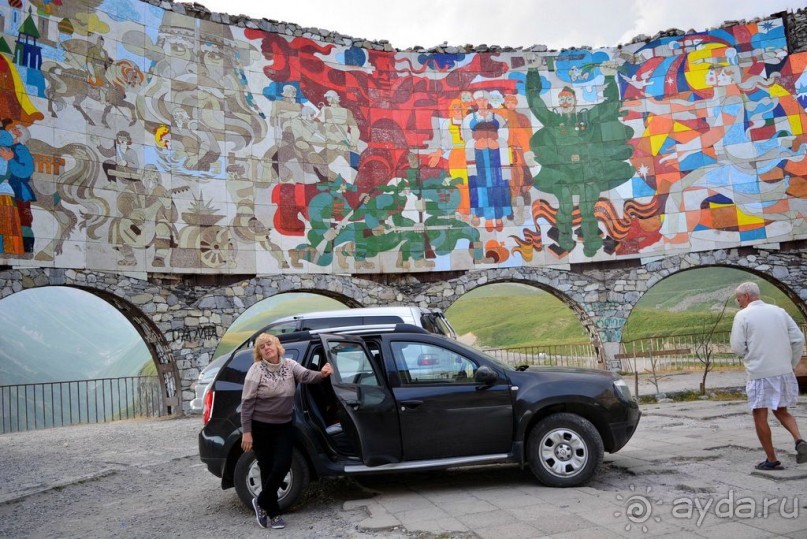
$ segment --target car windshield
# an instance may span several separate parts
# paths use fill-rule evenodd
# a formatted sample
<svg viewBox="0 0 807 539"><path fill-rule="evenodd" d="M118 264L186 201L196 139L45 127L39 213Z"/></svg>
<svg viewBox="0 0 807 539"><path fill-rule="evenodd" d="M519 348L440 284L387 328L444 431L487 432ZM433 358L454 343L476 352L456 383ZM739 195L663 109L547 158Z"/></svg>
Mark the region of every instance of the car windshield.
<svg viewBox="0 0 807 539"><path fill-rule="evenodd" d="M440 313L431 312L429 313L422 313L421 318L421 324L423 328L432 333L444 335L456 340L456 332L445 317Z"/></svg>

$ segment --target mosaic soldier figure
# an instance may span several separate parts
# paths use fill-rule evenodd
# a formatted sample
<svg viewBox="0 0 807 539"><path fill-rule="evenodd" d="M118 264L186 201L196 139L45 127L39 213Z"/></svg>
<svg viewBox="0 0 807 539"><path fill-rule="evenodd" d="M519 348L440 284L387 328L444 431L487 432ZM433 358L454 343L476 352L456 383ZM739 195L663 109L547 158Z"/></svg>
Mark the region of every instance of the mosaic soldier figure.
<svg viewBox="0 0 807 539"><path fill-rule="evenodd" d="M94 44L87 49L86 64L86 68L89 74L89 83L95 86L104 86L106 78L106 70L114 62L104 48L104 37L98 36L95 44Z"/></svg>
<svg viewBox="0 0 807 539"><path fill-rule="evenodd" d="M575 246L572 228L573 197L577 196L582 222L582 231L585 257L593 257L603 244L597 220L594 214L594 207L601 193L617 187L636 174L628 160L634 150L628 142L633 135L633 129L620 122L620 103L614 65L601 64L599 68L605 78L602 102L585 109L578 107L574 89L565 86L559 93L559 110L550 110L540 96L543 89L542 78L537 68L528 69L526 88L530 109L543 126L531 138L531 148L537 162L541 164L541 171L532 179L537 189L556 195L559 204L556 225L558 234L557 243L561 252L571 251Z"/></svg>
<svg viewBox="0 0 807 539"><path fill-rule="evenodd" d="M337 170L342 177L351 179L351 172L343 170L345 165L351 168L358 168L358 145L360 138L358 125L352 112L340 104L340 97L333 89L324 93L328 104L321 110L321 120L323 124L322 132L325 138L326 158L331 170L328 175L337 174L332 170Z"/></svg>

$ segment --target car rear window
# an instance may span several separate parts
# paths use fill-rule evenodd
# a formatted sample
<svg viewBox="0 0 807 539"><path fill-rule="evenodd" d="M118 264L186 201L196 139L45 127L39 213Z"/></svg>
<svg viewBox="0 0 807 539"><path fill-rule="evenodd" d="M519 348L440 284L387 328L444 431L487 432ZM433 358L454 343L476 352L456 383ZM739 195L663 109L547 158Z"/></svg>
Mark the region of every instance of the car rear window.
<svg viewBox="0 0 807 539"><path fill-rule="evenodd" d="M367 316L364 323L369 325L388 324L397 324L404 323L403 319L397 316Z"/></svg>
<svg viewBox="0 0 807 539"><path fill-rule="evenodd" d="M298 320L290 320L292 321L280 322L271 324L262 331L269 333L273 335L279 335L283 334L290 333L297 331L298 324Z"/></svg>
<svg viewBox="0 0 807 539"><path fill-rule="evenodd" d="M250 348L236 351L232 360L228 362L219 375L217 379L234 382L238 382L242 381L245 374L254 362L253 350ZM299 350L292 348L286 348L284 356L293 360L299 362Z"/></svg>
<svg viewBox="0 0 807 539"><path fill-rule="evenodd" d="M356 326L361 325L363 321L363 317L357 316L355 317L323 318L315 319L304 319L300 321L302 325L301 330L313 330L347 326Z"/></svg>

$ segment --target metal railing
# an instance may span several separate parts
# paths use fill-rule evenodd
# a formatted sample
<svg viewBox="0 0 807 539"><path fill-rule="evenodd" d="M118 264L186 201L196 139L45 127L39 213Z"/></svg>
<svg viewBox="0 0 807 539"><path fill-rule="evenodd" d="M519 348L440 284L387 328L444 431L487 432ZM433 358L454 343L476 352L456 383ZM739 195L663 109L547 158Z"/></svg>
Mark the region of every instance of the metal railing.
<svg viewBox="0 0 807 539"><path fill-rule="evenodd" d="M621 360L622 372L632 372L687 370L703 369L708 344L709 360L714 367L742 367L742 360L730 350L730 331L714 332L710 337L702 333L643 338L621 342L621 351L615 358Z"/></svg>
<svg viewBox="0 0 807 539"><path fill-rule="evenodd" d="M641 373L654 370L665 371L702 369L704 365L706 340L707 336L711 363L715 367L743 367L742 359L731 351L730 342L730 331L718 331L709 336L703 333L678 335L648 337L621 342L621 352L615 357L623 362L621 371L631 373L637 370ZM807 324L801 324L800 328L807 339Z"/></svg>
<svg viewBox="0 0 807 539"><path fill-rule="evenodd" d="M655 371L700 370L704 365L700 358L705 358L704 348L707 337L704 333L646 337L622 342L616 359L621 360L621 371L626 373ZM538 365L601 368L605 367L597 360L595 348L589 343L574 343L559 345L552 344L531 346L482 349L488 354L505 363L512 365ZM730 350L730 331L717 331L708 337L710 360L713 367L720 367L743 368L742 360ZM807 342L807 323L800 326Z"/></svg>
<svg viewBox="0 0 807 539"><path fill-rule="evenodd" d="M125 377L9 385L0 386L0 433L4 433L71 425L104 422L141 417L159 417L162 413L162 396L159 378L155 376L132 376Z"/></svg>
<svg viewBox="0 0 807 539"><path fill-rule="evenodd" d="M583 367L592 368L602 368L602 364L598 362L595 350L591 343L572 343L574 344L542 345L516 347L484 349L484 352L503 362L511 365L552 366Z"/></svg>

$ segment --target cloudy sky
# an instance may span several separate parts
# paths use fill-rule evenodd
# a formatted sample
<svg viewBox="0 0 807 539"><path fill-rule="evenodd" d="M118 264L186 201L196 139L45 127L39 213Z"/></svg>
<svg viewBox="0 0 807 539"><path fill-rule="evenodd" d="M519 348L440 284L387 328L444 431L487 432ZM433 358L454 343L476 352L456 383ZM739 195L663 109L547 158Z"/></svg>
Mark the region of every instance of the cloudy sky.
<svg viewBox="0 0 807 539"><path fill-rule="evenodd" d="M807 7L806 0L479 0L302 0L277 2L264 0L196 0L212 11L295 23L305 27L317 27L353 37L375 40L386 39L395 47L403 49L415 46L431 47L446 42L450 45L478 44L521 46L544 44L555 49L572 46L606 47L626 43L639 34L652 35L659 31L671 28L703 30L720 25L723 21L766 17L777 12Z"/></svg>

